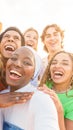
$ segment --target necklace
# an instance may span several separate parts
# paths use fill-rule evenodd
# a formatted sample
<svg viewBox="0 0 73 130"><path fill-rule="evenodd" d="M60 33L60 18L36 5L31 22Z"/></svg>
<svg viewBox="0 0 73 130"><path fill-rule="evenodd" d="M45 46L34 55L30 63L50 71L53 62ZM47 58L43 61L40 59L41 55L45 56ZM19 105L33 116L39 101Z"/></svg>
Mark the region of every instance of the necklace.
<svg viewBox="0 0 73 130"><path fill-rule="evenodd" d="M54 87L52 87L52 91L53 90L57 93L65 93L72 89L72 86L69 87L69 88L63 91L59 91L54 89Z"/></svg>

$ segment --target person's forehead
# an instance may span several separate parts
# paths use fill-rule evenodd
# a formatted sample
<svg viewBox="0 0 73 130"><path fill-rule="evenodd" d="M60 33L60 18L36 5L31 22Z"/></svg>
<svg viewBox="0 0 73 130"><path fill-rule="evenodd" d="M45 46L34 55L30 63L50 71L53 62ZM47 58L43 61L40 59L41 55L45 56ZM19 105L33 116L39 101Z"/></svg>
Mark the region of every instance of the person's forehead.
<svg viewBox="0 0 73 130"><path fill-rule="evenodd" d="M24 47L22 47L18 49L14 52L14 54L17 53L20 55L22 53L24 56L26 53L27 56L30 55L34 57L34 56L33 52L29 49Z"/></svg>
<svg viewBox="0 0 73 130"><path fill-rule="evenodd" d="M34 34L35 35L39 35L35 32L37 31L31 30L30 30L26 32L25 35L30 34L30 35Z"/></svg>
<svg viewBox="0 0 73 130"><path fill-rule="evenodd" d="M47 28L46 32L55 31L53 32L58 32L58 30L54 27L51 27Z"/></svg>
<svg viewBox="0 0 73 130"><path fill-rule="evenodd" d="M67 60L72 61L70 56L66 53L61 53L57 54L54 58L55 59L63 60Z"/></svg>
<svg viewBox="0 0 73 130"><path fill-rule="evenodd" d="M14 30L9 30L5 32L4 35L9 34L10 35L11 34L16 35L14 34L19 35L20 35L19 32L18 32Z"/></svg>

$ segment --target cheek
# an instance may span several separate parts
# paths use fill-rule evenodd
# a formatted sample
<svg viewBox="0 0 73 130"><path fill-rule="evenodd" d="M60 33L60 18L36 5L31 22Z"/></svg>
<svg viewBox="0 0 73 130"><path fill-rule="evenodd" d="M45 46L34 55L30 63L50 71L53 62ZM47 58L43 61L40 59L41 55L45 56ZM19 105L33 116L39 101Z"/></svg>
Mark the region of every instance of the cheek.
<svg viewBox="0 0 73 130"><path fill-rule="evenodd" d="M4 37L1 41L1 45L3 45L6 41L6 39Z"/></svg>
<svg viewBox="0 0 73 130"><path fill-rule="evenodd" d="M29 37L26 37L24 38L26 42L27 41L29 40Z"/></svg>
<svg viewBox="0 0 73 130"><path fill-rule="evenodd" d="M2 51L2 48L4 48L4 43L2 41L0 47Z"/></svg>
<svg viewBox="0 0 73 130"><path fill-rule="evenodd" d="M48 38L45 38L44 41L45 44L49 41Z"/></svg>
<svg viewBox="0 0 73 130"><path fill-rule="evenodd" d="M21 42L19 40L17 43L17 48L20 48L21 46Z"/></svg>
<svg viewBox="0 0 73 130"><path fill-rule="evenodd" d="M13 64L11 60L9 59L7 62L6 67L6 71L8 71L8 70L12 64Z"/></svg>
<svg viewBox="0 0 73 130"><path fill-rule="evenodd" d="M34 74L34 69L32 68L30 68L26 70L26 74L30 77L32 78Z"/></svg>
<svg viewBox="0 0 73 130"><path fill-rule="evenodd" d="M66 74L70 77L72 74L72 70L68 69L66 70Z"/></svg>
<svg viewBox="0 0 73 130"><path fill-rule="evenodd" d="M56 38L60 43L62 40L60 36L57 36Z"/></svg>

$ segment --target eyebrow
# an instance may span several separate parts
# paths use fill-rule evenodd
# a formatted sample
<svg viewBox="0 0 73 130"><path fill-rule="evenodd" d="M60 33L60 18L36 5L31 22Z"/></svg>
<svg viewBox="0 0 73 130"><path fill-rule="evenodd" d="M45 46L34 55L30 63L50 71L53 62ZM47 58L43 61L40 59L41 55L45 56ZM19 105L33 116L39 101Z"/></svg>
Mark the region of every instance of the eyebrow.
<svg viewBox="0 0 73 130"><path fill-rule="evenodd" d="M68 62L68 60L63 59L62 61ZM57 61L55 58L53 61Z"/></svg>
<svg viewBox="0 0 73 130"><path fill-rule="evenodd" d="M69 61L67 60L62 60L65 61Z"/></svg>

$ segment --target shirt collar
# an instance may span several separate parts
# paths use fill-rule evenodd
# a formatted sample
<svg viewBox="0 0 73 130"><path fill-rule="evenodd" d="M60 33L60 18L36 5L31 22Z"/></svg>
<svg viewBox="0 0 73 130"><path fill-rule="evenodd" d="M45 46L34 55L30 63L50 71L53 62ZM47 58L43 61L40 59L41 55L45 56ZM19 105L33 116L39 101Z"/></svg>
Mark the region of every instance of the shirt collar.
<svg viewBox="0 0 73 130"><path fill-rule="evenodd" d="M31 84L30 82L29 84L28 84L25 86L15 91L16 92L33 92L37 90L37 88L32 85Z"/></svg>

